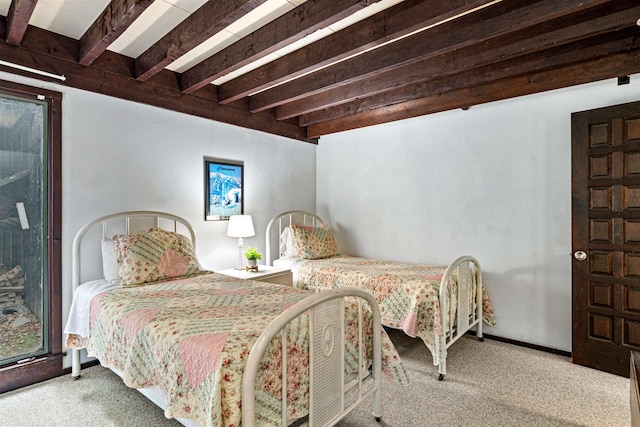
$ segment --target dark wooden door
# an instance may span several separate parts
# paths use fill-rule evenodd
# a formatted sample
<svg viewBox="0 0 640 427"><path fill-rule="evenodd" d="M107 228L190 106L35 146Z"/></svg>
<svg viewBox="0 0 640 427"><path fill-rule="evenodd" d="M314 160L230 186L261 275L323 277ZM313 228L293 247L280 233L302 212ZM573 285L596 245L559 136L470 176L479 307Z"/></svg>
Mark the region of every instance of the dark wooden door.
<svg viewBox="0 0 640 427"><path fill-rule="evenodd" d="M572 114L572 197L573 295L573 334L572 357L574 363L629 377L630 350L640 350L640 102Z"/></svg>

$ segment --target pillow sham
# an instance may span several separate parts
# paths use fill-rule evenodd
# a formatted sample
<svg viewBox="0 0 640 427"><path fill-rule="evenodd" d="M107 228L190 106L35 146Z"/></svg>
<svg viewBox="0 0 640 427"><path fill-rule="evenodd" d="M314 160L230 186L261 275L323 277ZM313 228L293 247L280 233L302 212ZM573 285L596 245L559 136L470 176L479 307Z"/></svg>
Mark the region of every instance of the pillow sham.
<svg viewBox="0 0 640 427"><path fill-rule="evenodd" d="M104 277L108 282L113 283L119 282L122 280L119 272L120 266L118 262L114 241L109 238L103 238L101 242L102 261L103 273Z"/></svg>
<svg viewBox="0 0 640 427"><path fill-rule="evenodd" d="M327 224L323 224L317 227L311 227L294 225L290 226L295 247L299 257L303 259L317 259L326 258L338 255L338 248L331 228Z"/></svg>
<svg viewBox="0 0 640 427"><path fill-rule="evenodd" d="M134 286L183 277L188 277L207 272L201 269L191 242L186 236L159 228L153 228L134 234L113 236L114 245L117 254L120 274L123 286Z"/></svg>

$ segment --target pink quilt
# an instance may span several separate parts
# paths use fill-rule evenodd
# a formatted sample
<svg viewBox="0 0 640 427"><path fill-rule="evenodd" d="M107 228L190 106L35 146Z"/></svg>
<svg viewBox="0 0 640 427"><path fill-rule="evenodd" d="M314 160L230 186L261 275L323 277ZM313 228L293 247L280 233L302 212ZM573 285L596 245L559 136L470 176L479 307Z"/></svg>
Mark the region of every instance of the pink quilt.
<svg viewBox="0 0 640 427"><path fill-rule="evenodd" d="M244 364L251 348L263 329L280 313L310 295L308 291L277 285L238 279L213 273L201 276L131 288L123 288L99 294L91 302L91 335L86 340L71 334L67 339L67 346L74 348L86 347L89 355L97 357L104 366L116 368L123 372L124 381L130 388L160 387L167 401L165 416L191 418L203 426L239 426L241 422L241 383ZM288 341L287 369L289 389L287 397L290 419L298 418L308 413L308 371L307 352L308 340L307 321L300 320L293 323L287 337ZM281 359L279 337L267 349L257 381L256 421L261 425L279 425L281 420L279 403L281 396ZM383 330L383 372L401 384L408 384L406 372L392 343ZM348 337L355 337L354 304L345 306ZM356 361L356 366L346 366L351 372L357 368L358 349L352 346L350 360ZM371 332L371 318L367 317L363 330ZM370 351L371 346L368 342L361 351ZM364 357L370 361L370 353Z"/></svg>
<svg viewBox="0 0 640 427"><path fill-rule="evenodd" d="M340 255L328 258L298 261L295 267L297 274L297 286L318 292L329 289L344 287L355 287L369 290L377 300L381 312L382 322L385 326L402 330L411 337L420 337L432 353L434 365L438 365L446 356L446 349L441 346L436 338L443 335L440 312L439 295L440 282L447 266L431 265L380 260ZM483 288L483 319L487 324L495 326L494 312L485 290Z"/></svg>

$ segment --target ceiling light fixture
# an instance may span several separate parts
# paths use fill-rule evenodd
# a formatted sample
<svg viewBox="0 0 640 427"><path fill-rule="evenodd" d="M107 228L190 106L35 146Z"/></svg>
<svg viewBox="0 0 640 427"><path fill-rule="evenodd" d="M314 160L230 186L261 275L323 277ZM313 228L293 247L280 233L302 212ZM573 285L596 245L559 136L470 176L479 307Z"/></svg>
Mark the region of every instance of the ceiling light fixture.
<svg viewBox="0 0 640 427"><path fill-rule="evenodd" d="M59 75L43 71L13 63L2 60L0 60L0 65L1 65L17 69L44 76L49 77L63 81L67 78L63 75Z"/></svg>

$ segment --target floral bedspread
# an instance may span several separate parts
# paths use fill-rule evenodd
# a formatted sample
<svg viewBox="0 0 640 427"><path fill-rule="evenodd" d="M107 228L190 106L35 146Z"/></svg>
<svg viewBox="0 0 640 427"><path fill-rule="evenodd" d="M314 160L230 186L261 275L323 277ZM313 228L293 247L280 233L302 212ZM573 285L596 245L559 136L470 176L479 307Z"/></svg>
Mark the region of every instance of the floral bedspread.
<svg viewBox="0 0 640 427"><path fill-rule="evenodd" d="M385 326L402 330L411 337L420 337L432 353L434 366L446 358L446 349L436 337L441 337L443 333L438 295L440 283L447 266L431 265L380 260L340 255L328 258L298 261L294 267L297 274L297 282L295 286L315 291L344 287L355 287L369 290L377 300L381 312L382 322ZM483 289L483 319L488 325L496 326L494 312L485 289ZM449 307L456 304L455 300Z"/></svg>
<svg viewBox="0 0 640 427"><path fill-rule="evenodd" d="M87 348L89 355L97 357L102 365L122 370L124 382L131 388L160 387L167 401L165 416L190 418L203 426L241 426L241 387L243 368L250 350L264 328L280 313L309 295L309 291L212 274L131 288L123 288L99 294L91 300L91 336L85 339L73 334L67 337L67 346L74 348ZM306 415L308 409L308 372L307 349L309 340L306 321L299 317L292 325L287 337L287 366L289 390L287 394L289 417L293 419ZM263 366L256 382L256 422L260 425L279 425L281 421L280 411L281 387L281 348L279 335L269 347L262 361ZM406 372L392 343L383 331L383 372L401 384L408 384ZM345 305L347 334L355 337L355 302ZM348 348L347 370L357 368L358 350L355 345ZM365 331L371 331L370 315L364 326ZM373 343L368 342L365 347L369 354Z"/></svg>

